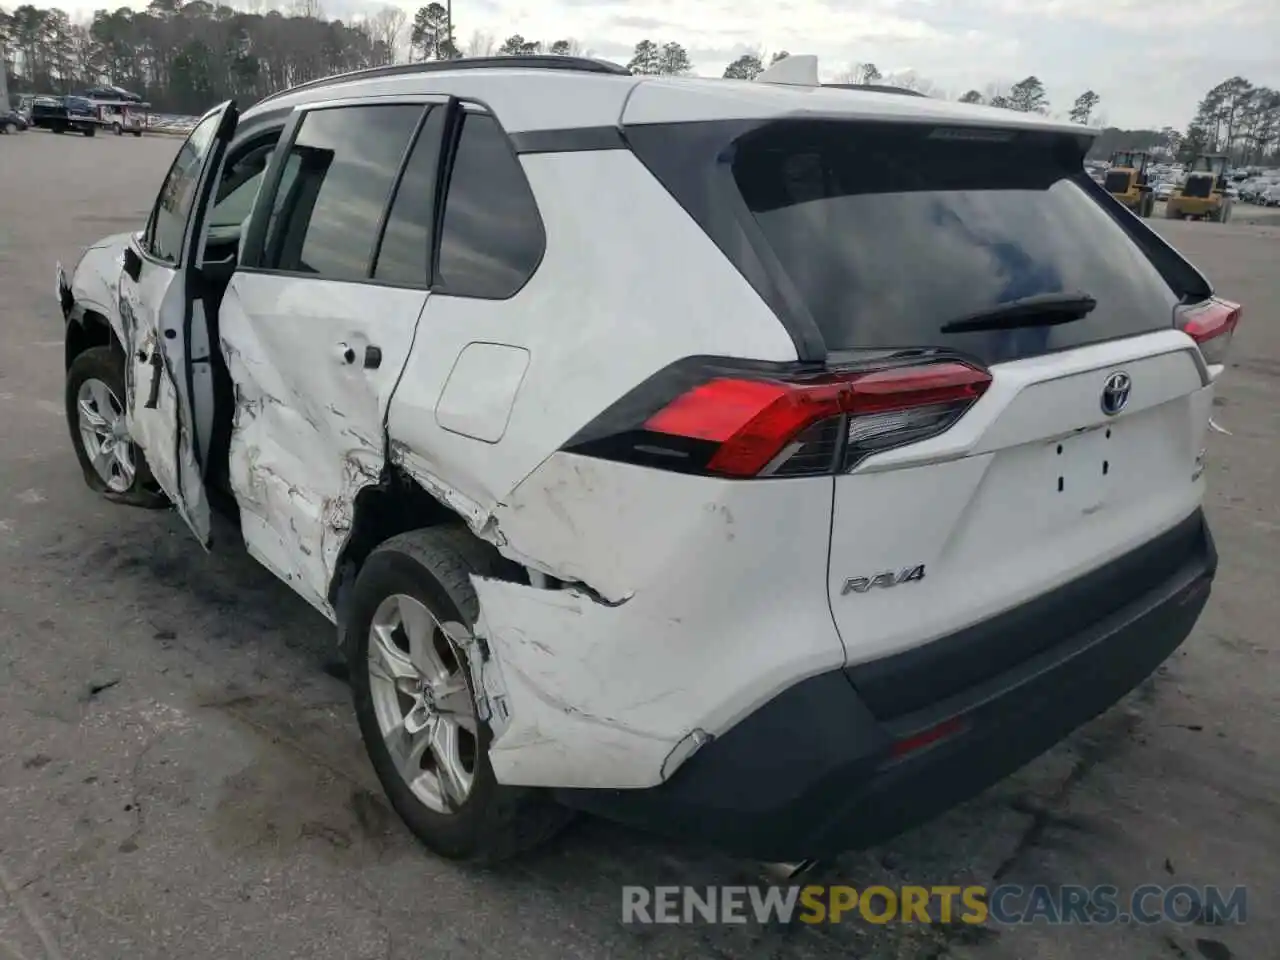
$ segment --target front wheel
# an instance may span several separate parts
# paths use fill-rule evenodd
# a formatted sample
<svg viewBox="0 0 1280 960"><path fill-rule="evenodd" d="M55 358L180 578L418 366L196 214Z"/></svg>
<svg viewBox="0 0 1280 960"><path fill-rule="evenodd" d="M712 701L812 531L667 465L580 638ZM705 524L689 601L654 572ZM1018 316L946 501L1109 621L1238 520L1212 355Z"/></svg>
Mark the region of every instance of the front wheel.
<svg viewBox="0 0 1280 960"><path fill-rule="evenodd" d="M130 439L126 429L123 361L119 352L107 346L90 348L76 357L67 373L65 396L66 414L74 448L88 485L114 502L154 509L167 507L169 502L155 484L143 454Z"/></svg>
<svg viewBox="0 0 1280 960"><path fill-rule="evenodd" d="M543 791L500 785L496 779L487 754L493 731L478 713L466 652L458 641L458 625L469 632L479 615L479 604L470 580L472 573L493 574L503 562L494 550L460 527L438 527L404 533L380 545L368 558L356 579L344 619L350 677L357 719L372 764L393 807L413 833L431 850L447 859L492 862L507 859L552 837L573 815L549 800Z"/></svg>
<svg viewBox="0 0 1280 960"><path fill-rule="evenodd" d="M122 136L124 131L120 123L116 122L112 125L113 132L118 136Z"/></svg>

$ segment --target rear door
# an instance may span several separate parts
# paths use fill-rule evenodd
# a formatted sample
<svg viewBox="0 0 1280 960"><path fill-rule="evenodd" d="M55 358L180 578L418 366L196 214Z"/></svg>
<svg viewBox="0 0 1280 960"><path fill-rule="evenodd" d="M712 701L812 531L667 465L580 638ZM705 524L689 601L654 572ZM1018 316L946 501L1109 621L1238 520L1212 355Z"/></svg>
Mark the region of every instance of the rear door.
<svg viewBox="0 0 1280 960"><path fill-rule="evenodd" d="M442 97L319 105L298 111L269 169L251 223L243 263L232 279L220 311L220 342L238 395L230 448L230 478L248 551L322 611L329 612L327 593L339 554L350 530L356 494L381 479L386 455L385 422L390 401L403 370L427 299L436 168L446 109Z"/></svg>
<svg viewBox="0 0 1280 960"><path fill-rule="evenodd" d="M851 418L844 470L835 477L829 576L829 600L852 664L923 644L1017 606L1149 541L1194 513L1202 496L1199 459L1210 408L1209 376L1192 341L1173 326L1179 296L1134 238L1142 228L1088 182L1080 164L1083 145L1057 135L931 129L927 126L818 123L774 137L762 135L740 149L734 173L755 221L835 359L866 357L869 351L930 351L990 372L991 381L979 400L947 430L915 443L908 420L890 415ZM1097 301L1090 313L1047 325L954 332L947 324L1020 298L1078 294ZM1030 631L1016 656L1030 655L1047 635Z"/></svg>
<svg viewBox="0 0 1280 960"><path fill-rule="evenodd" d="M207 343L203 303L193 295L200 260L203 220L221 159L236 127L237 111L229 101L205 114L179 149L165 179L145 230L126 248L118 304L125 337L128 424L132 440L143 450L156 483L162 488L198 539L207 545L210 517L204 489L196 406L212 403L193 375L192 345Z"/></svg>

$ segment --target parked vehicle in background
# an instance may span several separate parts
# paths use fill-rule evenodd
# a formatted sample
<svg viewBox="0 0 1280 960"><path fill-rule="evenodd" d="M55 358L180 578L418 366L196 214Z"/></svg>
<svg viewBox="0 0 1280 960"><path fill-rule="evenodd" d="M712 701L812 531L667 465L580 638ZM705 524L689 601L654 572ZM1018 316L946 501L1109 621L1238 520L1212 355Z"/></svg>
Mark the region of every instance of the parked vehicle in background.
<svg viewBox="0 0 1280 960"><path fill-rule="evenodd" d="M150 104L142 102L117 100L113 101L91 99L97 113L97 117L102 126L119 136L128 133L140 138L146 126L146 117Z"/></svg>
<svg viewBox="0 0 1280 960"><path fill-rule="evenodd" d="M28 128L29 125L26 119L16 110L8 110L0 107L0 135L24 131Z"/></svg>
<svg viewBox="0 0 1280 960"><path fill-rule="evenodd" d="M59 134L70 132L78 132L88 137L94 136L100 124L95 108L87 98L71 96L64 97L35 97L32 102L30 126L46 129Z"/></svg>
<svg viewBox="0 0 1280 960"><path fill-rule="evenodd" d="M1164 201L1169 199L1176 187L1172 181L1164 181L1157 184L1154 190L1157 200Z"/></svg>
<svg viewBox="0 0 1280 960"><path fill-rule="evenodd" d="M1269 186L1261 196L1259 201L1263 206L1270 207L1280 206L1280 182Z"/></svg>

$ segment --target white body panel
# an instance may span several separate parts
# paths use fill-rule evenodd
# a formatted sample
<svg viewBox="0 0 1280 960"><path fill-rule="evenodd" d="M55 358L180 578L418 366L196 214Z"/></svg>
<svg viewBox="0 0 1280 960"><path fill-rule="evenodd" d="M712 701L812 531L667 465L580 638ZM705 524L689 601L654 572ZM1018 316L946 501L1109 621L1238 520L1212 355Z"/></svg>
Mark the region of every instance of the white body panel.
<svg viewBox="0 0 1280 960"><path fill-rule="evenodd" d="M124 343L124 333L118 306L119 283L122 272L124 248L129 245L133 233L123 233L105 237L88 247L68 279L75 303L85 311L92 312L107 319L117 339Z"/></svg>
<svg viewBox="0 0 1280 960"><path fill-rule="evenodd" d="M795 360L795 347L783 327L732 265L629 151L524 156L523 164L544 221L547 251L534 277L510 300L496 301L433 295L424 310L421 331L391 407L388 426L393 458L480 528L507 494L592 417L663 366L688 355L707 354L774 360ZM529 362L500 442L481 442L444 427L437 416L443 387L463 351L477 341L508 344L528 351ZM514 552L541 571L561 576L559 558L538 545L508 538ZM511 372L505 366L495 372L494 392L509 391ZM600 243L601 236L627 236L629 244ZM608 596L610 584L587 580ZM448 415L457 419L466 412L455 404Z"/></svg>
<svg viewBox="0 0 1280 960"><path fill-rule="evenodd" d="M329 614L327 593L342 545L350 531L354 498L363 487L378 481L385 459L383 424L391 396L409 353L426 292L304 277L238 272L233 278L220 310L221 345L237 394L230 460L232 488L240 507L244 539L251 552L314 605ZM363 366L368 346L380 348L383 360L375 370Z"/></svg>
<svg viewBox="0 0 1280 960"><path fill-rule="evenodd" d="M407 95L434 94L458 96L487 105L500 119L508 134L534 130L615 125L627 96L643 78L622 75L573 73L536 69L505 68L481 70L434 71L424 73L348 80L327 85L321 89L302 89L269 101L270 110L332 99L396 97Z"/></svg>
<svg viewBox="0 0 1280 960"><path fill-rule="evenodd" d="M716 735L785 688L812 674L839 667L846 659L827 604L825 578L831 509L831 479L739 482L694 477L557 453L520 485L500 513L500 528L512 543L537 544L543 556L631 598L611 607L573 590L551 591L495 581L477 581L483 616L478 629L496 653L507 689L511 722L493 743L491 757L500 782L544 785L642 787L663 781L693 751L695 731Z"/></svg>
<svg viewBox="0 0 1280 960"><path fill-rule="evenodd" d="M489 443L498 443L505 433L518 392L528 367L530 356L528 349L505 344L472 342L466 345L459 354L445 384L435 411L437 423L446 431Z"/></svg>
<svg viewBox="0 0 1280 960"><path fill-rule="evenodd" d="M1060 130L1086 136L1094 135L1097 131L1067 122L999 108L890 93L833 88L762 84L756 81L678 78L651 78L639 85L627 102L621 119L624 124L644 124L736 119L758 119L809 114L833 115L855 119L937 123L949 125L978 125L1010 129Z"/></svg>
<svg viewBox="0 0 1280 960"><path fill-rule="evenodd" d="M994 366L992 387L964 418L943 436L870 458L853 473L837 478L831 549L830 592L833 611L852 664L875 659L948 635L1034 598L1140 546L1194 512L1205 492L1196 466L1207 431L1212 395L1198 353L1184 334L1170 331ZM1119 416L1107 417L1099 401L1105 377L1120 367L1134 378L1131 399ZM921 581L859 593L843 589L847 580L921 566L927 570Z"/></svg>

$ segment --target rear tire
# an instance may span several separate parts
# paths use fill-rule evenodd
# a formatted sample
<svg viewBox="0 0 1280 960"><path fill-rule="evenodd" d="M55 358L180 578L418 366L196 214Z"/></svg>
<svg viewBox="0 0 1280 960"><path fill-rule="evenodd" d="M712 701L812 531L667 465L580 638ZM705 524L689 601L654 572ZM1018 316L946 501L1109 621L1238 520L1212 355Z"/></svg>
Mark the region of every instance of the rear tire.
<svg viewBox="0 0 1280 960"><path fill-rule="evenodd" d="M94 137L97 131L92 127L85 127L82 132L85 137Z"/></svg>
<svg viewBox="0 0 1280 960"><path fill-rule="evenodd" d="M76 357L67 371L65 393L66 415L74 449L88 486L112 502L152 509L165 509L171 504L155 484L142 451L126 439L113 442L127 444L128 452L118 457L105 453L103 439L112 423L123 414L126 395L122 353L109 346L98 346L85 351ZM96 429L92 424L94 414L107 423L103 429ZM132 476L125 476L126 470L112 470L126 465L132 469ZM96 449L91 452L87 445L92 439L96 442Z"/></svg>
<svg viewBox="0 0 1280 960"><path fill-rule="evenodd" d="M412 531L389 539L373 551L358 574L342 621L357 721L372 764L395 811L427 848L447 859L490 863L508 859L549 839L573 818L572 812L553 803L543 790L500 785L496 780L487 754L493 731L475 712L475 694L465 655L439 627L453 621L472 629L479 615L479 603L471 583L471 574L494 574L506 561L463 527L445 526ZM450 759L440 760L436 748L422 748L419 737L443 720L452 727ZM445 676L445 689L424 695L422 677ZM472 712L464 717L455 704L437 713L436 704L447 696ZM384 649L402 656L396 671L386 671ZM419 661L449 666L442 674L436 666L415 670ZM409 662L409 649L428 651Z"/></svg>

